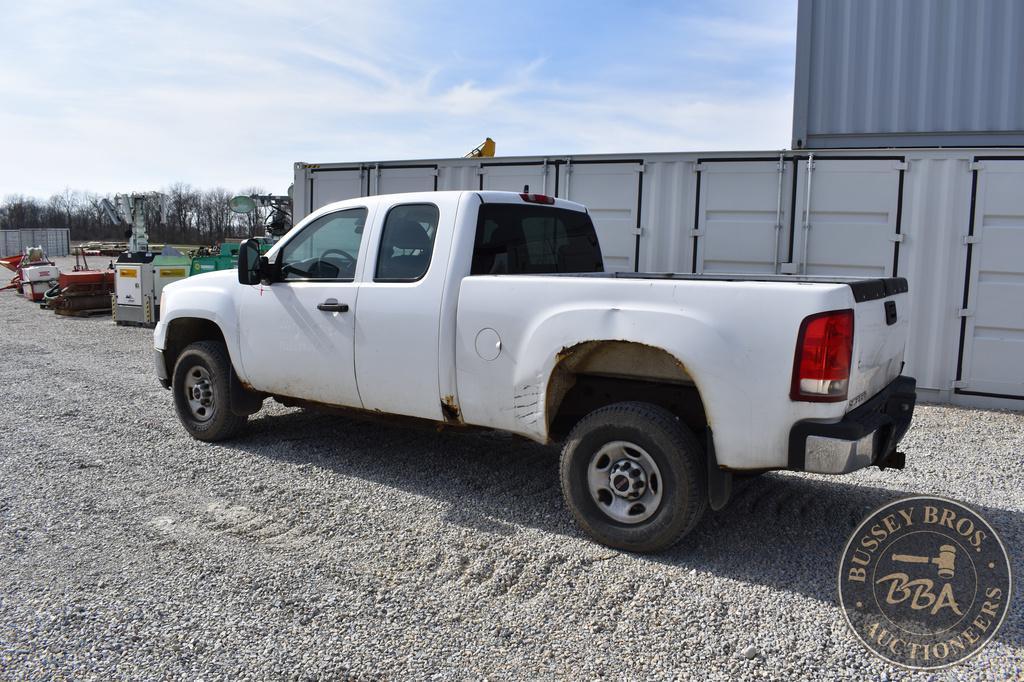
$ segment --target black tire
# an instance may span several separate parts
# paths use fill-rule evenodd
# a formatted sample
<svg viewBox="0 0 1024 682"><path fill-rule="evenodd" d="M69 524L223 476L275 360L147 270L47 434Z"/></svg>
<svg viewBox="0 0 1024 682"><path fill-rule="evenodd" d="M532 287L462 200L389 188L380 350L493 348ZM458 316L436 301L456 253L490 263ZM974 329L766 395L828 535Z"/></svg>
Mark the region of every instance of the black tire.
<svg viewBox="0 0 1024 682"><path fill-rule="evenodd" d="M596 410L585 417L573 428L562 450L560 471L563 494L567 505L581 529L601 543L617 549L643 553L663 550L675 544L695 527L707 508L705 453L693 434L673 414L655 405L639 402L621 402ZM613 518L591 492L588 477L593 458L595 467L601 462L599 451L616 440L638 445L655 464L661 480L660 502L651 516L641 521L625 523Z"/></svg>
<svg viewBox="0 0 1024 682"><path fill-rule="evenodd" d="M172 379L172 390L176 411L180 421L192 437L204 441L222 441L238 433L247 421L247 416L237 414L232 410L231 397L232 366L224 344L216 341L200 341L187 346L181 353L176 361ZM202 414L195 413L187 394L188 384L198 378L205 383L200 386L204 395L208 389L210 396L208 405L201 405L197 408Z"/></svg>

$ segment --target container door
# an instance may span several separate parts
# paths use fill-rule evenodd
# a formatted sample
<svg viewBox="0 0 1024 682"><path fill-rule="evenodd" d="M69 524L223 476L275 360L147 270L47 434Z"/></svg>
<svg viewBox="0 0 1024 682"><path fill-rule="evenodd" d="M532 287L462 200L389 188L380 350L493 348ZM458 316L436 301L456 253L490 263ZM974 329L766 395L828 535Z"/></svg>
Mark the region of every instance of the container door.
<svg viewBox="0 0 1024 682"><path fill-rule="evenodd" d="M414 192L432 191L436 189L437 166L433 165L428 166L406 167L382 167L370 171L374 179L373 194L388 194Z"/></svg>
<svg viewBox="0 0 1024 682"><path fill-rule="evenodd" d="M528 186L531 193L554 194L554 164L533 163L531 164L501 165L481 164L480 173L480 189L521 192Z"/></svg>
<svg viewBox="0 0 1024 682"><path fill-rule="evenodd" d="M17 255L21 253L21 237L18 230L4 230L0 232L0 257L4 257Z"/></svg>
<svg viewBox="0 0 1024 682"><path fill-rule="evenodd" d="M66 255L64 251L62 235L58 229L50 229L46 231L46 243L47 253L53 257Z"/></svg>
<svg viewBox="0 0 1024 682"><path fill-rule="evenodd" d="M310 213L330 203L363 196L366 194L365 187L365 171L356 168L352 169L314 171L311 173L309 211Z"/></svg>
<svg viewBox="0 0 1024 682"><path fill-rule="evenodd" d="M699 187L695 241L695 273L731 273L776 274L778 263L789 260L789 219L793 165L789 160L780 165L778 158L753 161L702 161L698 167Z"/></svg>
<svg viewBox="0 0 1024 682"><path fill-rule="evenodd" d="M958 393L994 395L1000 397L1024 399L1024 192L1024 160L990 161L979 162L974 181L974 211L966 252L967 269L966 292L966 308L959 311L962 318L962 345L956 389Z"/></svg>
<svg viewBox="0 0 1024 682"><path fill-rule="evenodd" d="M51 257L66 256L70 254L69 243L69 231L65 228L50 228L42 231L43 244L46 251L47 255Z"/></svg>
<svg viewBox="0 0 1024 682"><path fill-rule="evenodd" d="M800 159L793 210L795 215L793 234L794 245L792 262L783 271L798 274L867 277L894 276L898 267L898 249L903 161L890 159L851 160L847 159L815 159L809 173L807 159ZM810 215L806 215L809 195Z"/></svg>
<svg viewBox="0 0 1024 682"><path fill-rule="evenodd" d="M639 199L642 164L635 162L602 162L598 163L576 162L565 162L560 165L559 197L581 203L588 208L598 234L606 271L632 272L637 270L636 254L641 230Z"/></svg>

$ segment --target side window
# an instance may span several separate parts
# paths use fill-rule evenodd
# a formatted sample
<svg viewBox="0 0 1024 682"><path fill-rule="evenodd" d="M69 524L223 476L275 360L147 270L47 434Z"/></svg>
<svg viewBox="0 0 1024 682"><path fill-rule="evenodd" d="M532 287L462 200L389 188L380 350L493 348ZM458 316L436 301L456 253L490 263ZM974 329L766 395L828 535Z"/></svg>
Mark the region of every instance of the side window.
<svg viewBox="0 0 1024 682"><path fill-rule="evenodd" d="M481 205L473 256L471 275L498 274L530 274L603 272L603 259L594 226L588 214L572 210L505 203L492 203Z"/></svg>
<svg viewBox="0 0 1024 682"><path fill-rule="evenodd" d="M305 280L310 279L333 280L353 280L368 209L355 208L327 214L308 225L282 248L281 263L281 275L283 280Z"/></svg>
<svg viewBox="0 0 1024 682"><path fill-rule="evenodd" d="M407 204L393 207L387 214L382 232L376 267L375 280L379 282L396 281L416 281L424 276L429 267L439 220L439 212L437 207L431 204Z"/></svg>

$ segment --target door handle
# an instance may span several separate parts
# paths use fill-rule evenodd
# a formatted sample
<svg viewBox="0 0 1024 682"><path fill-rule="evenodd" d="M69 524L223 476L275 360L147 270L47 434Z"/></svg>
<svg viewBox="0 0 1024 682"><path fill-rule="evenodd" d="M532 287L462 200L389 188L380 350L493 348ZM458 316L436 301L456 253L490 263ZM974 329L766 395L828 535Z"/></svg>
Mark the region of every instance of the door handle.
<svg viewBox="0 0 1024 682"><path fill-rule="evenodd" d="M333 298L330 298L317 305L318 310L326 312L348 312L349 308L348 304L339 304L337 300Z"/></svg>

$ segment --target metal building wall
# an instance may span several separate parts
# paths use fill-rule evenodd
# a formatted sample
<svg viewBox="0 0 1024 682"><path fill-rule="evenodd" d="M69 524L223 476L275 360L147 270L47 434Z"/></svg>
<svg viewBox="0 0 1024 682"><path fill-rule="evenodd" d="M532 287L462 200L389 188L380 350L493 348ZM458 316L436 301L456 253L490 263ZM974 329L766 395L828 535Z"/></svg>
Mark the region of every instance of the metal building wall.
<svg viewBox="0 0 1024 682"><path fill-rule="evenodd" d="M1019 0L799 0L792 148L983 146L1024 146L1024 88L1020 87L1024 66L1024 3Z"/></svg>

